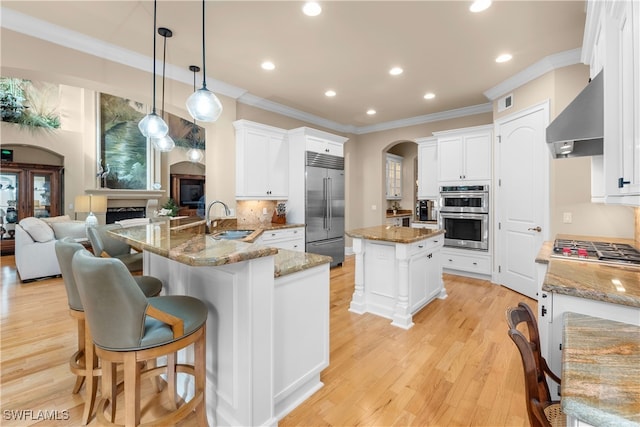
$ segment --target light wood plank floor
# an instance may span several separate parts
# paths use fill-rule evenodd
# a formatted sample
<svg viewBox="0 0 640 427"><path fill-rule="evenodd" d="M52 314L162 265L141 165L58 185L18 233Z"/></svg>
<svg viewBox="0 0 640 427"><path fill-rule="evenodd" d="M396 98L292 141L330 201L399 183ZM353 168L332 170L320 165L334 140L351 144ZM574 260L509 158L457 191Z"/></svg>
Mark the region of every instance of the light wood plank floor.
<svg viewBox="0 0 640 427"><path fill-rule="evenodd" d="M391 326L388 320L369 315L358 315L348 312L354 281L354 258L348 256L344 266L331 270L330 366L321 374L325 386L280 422L281 426L393 426L465 426L525 426L529 424L526 413L521 361L515 346L508 337L504 314L507 307L524 300L535 310L536 302L503 287L480 280L444 275L449 298L434 301L414 317L415 326L407 331ZM0 406L3 426L49 425L78 426L83 407L84 389L77 395L70 394L75 380L68 370L68 359L75 346L75 322L69 317L62 278L57 278L22 284L18 280L13 256L2 256L1 265L0 331L1 335ZM142 393L152 396L143 401L143 421L165 411L162 396L153 396L150 381ZM37 419L39 411L58 412L58 421ZM32 410L22 414L31 419L15 420L12 410ZM180 424L186 426L195 425L194 416ZM89 425L98 425L95 417Z"/></svg>

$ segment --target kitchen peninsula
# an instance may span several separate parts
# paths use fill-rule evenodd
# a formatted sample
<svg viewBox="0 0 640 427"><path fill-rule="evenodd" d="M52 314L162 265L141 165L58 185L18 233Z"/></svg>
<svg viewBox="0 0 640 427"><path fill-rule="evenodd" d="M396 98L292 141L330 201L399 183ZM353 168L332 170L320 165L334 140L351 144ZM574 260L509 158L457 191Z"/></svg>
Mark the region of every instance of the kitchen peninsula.
<svg viewBox="0 0 640 427"><path fill-rule="evenodd" d="M391 319L392 325L405 329L411 328L413 324L412 316L436 297L443 299L448 297L442 279L442 265L440 257L440 250L444 243L444 230L437 230L390 226L386 225L347 231L347 235L353 238L353 248L355 255L355 288L349 310L357 314L370 313Z"/></svg>
<svg viewBox="0 0 640 427"><path fill-rule="evenodd" d="M207 324L207 385L206 392L208 419L215 425L273 425L322 386L319 373L329 364L329 265L331 258L319 255L274 248L239 240L219 240L206 233L204 221L176 220L159 222L113 231L118 238L144 251L144 273L162 279L165 294L191 295L205 301L209 308ZM192 385L181 383L180 395L188 398ZM180 359L192 360L192 353L179 354ZM265 230L256 229L249 240L256 238Z"/></svg>

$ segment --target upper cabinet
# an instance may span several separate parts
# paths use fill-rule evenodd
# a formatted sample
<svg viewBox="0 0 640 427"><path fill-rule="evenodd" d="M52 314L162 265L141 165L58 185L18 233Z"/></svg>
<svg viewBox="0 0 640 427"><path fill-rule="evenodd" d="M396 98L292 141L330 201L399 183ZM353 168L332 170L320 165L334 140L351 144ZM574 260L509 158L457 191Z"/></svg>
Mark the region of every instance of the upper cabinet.
<svg viewBox="0 0 640 427"><path fill-rule="evenodd" d="M313 136L307 135L306 140L306 151L309 151L318 153L327 154L340 157L344 157L344 151L343 146L344 142L338 142Z"/></svg>
<svg viewBox="0 0 640 427"><path fill-rule="evenodd" d="M238 120L233 123L236 130L236 199L242 199L282 200L288 198L289 182L289 151L286 131L281 129L245 120Z"/></svg>
<svg viewBox="0 0 640 427"><path fill-rule="evenodd" d="M435 199L439 198L438 175L437 138L431 137L429 138L420 138L415 140L418 145L418 200Z"/></svg>
<svg viewBox="0 0 640 427"><path fill-rule="evenodd" d="M403 157L392 154L386 154L386 200L402 200L402 175Z"/></svg>
<svg viewBox="0 0 640 427"><path fill-rule="evenodd" d="M604 199L606 203L613 203L640 206L640 4L636 1L619 1L611 2L589 1L587 5L587 16L582 61L590 65L590 73L593 78L599 71L604 71L604 152L603 159Z"/></svg>
<svg viewBox="0 0 640 427"><path fill-rule="evenodd" d="M438 171L438 182L443 183L457 183L471 181L488 182L491 178L491 145L493 125L482 126L439 132L433 132L437 139Z"/></svg>

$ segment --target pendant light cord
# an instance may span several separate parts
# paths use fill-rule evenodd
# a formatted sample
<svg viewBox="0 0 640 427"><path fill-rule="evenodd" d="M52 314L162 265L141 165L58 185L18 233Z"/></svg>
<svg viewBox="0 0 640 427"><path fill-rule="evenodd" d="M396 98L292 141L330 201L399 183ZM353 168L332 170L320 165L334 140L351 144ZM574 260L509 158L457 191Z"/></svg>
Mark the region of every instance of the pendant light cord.
<svg viewBox="0 0 640 427"><path fill-rule="evenodd" d="M206 89L206 74L205 53L206 52L205 45L205 0L203 0L202 5L202 43L203 53L202 51L203 59L203 89Z"/></svg>
<svg viewBox="0 0 640 427"><path fill-rule="evenodd" d="M152 113L155 114L156 112L156 98L155 100L156 94L156 29L157 23L156 25L157 15L157 0L154 0L154 22L153 27L154 25L153 32L154 36L153 37L153 92Z"/></svg>
<svg viewBox="0 0 640 427"><path fill-rule="evenodd" d="M166 56L166 51L167 35L165 35L164 38L164 44L163 59L162 80L162 116L164 119L165 107L165 78Z"/></svg>

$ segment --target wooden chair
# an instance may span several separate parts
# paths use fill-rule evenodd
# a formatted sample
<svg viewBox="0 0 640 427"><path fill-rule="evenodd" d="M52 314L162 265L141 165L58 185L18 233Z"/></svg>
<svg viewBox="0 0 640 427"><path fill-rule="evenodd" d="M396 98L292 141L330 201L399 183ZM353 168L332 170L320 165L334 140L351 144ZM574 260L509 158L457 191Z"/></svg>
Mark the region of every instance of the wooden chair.
<svg viewBox="0 0 640 427"><path fill-rule="evenodd" d="M124 228L119 224L108 224L87 228L87 235L91 243L94 254L99 257L111 257L119 259L123 262L130 272L135 273L140 273L143 269L143 254L140 252L133 252L130 245L109 235L109 231Z"/></svg>
<svg viewBox="0 0 640 427"><path fill-rule="evenodd" d="M547 427L566 426L566 417L562 411L559 401L552 401L546 377L548 376L560 385L561 379L551 371L540 351L540 342L536 319L530 308L526 303L520 302L517 307L511 307L507 309L506 315L509 328L508 334L519 350L523 363L526 394L527 411L531 425L535 427ZM529 339L516 327L526 322Z"/></svg>
<svg viewBox="0 0 640 427"><path fill-rule="evenodd" d="M82 424L86 425L91 418L95 403L98 379L102 373L95 351L90 330L86 320L84 310L72 269L72 259L76 252L85 248L68 237L55 242L55 250L63 279L68 300L70 316L77 320L77 349L71 357L69 362L71 371L77 378L72 393L77 394L86 381L86 398L82 418ZM143 293L149 297L159 295L162 289L162 283L159 279L148 276L137 276L134 280Z"/></svg>
<svg viewBox="0 0 640 427"><path fill-rule="evenodd" d="M200 300L187 296L165 296L146 298L122 261L114 258L97 258L85 251L77 251L71 264L97 353L102 363L102 398L97 408L97 418L102 424L114 425L116 394L124 389L124 423L127 427L140 425L140 378L166 373L172 412L152 421L152 425L169 425L177 423L195 410L199 426L206 426L205 392L206 322L208 311L207 306ZM194 375L194 397L177 408L176 378L178 372ZM177 351L194 344L194 365L176 364ZM121 387L116 382L116 364L123 364L124 380ZM167 365L155 367L155 359L166 355ZM151 368L143 369L145 361L153 361ZM110 420L105 415L105 411L111 405Z"/></svg>

